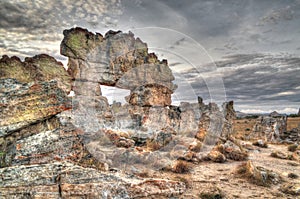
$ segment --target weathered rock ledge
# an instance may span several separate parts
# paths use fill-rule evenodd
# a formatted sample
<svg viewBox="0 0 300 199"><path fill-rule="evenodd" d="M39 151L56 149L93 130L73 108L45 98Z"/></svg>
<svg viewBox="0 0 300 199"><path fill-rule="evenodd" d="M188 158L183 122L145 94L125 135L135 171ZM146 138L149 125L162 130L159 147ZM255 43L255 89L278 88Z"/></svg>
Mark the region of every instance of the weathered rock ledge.
<svg viewBox="0 0 300 199"><path fill-rule="evenodd" d="M160 61L154 53L149 53L147 45L131 33L126 33L110 31L103 36L98 33L94 34L83 28L74 28L64 31L64 38L61 44L61 54L67 56L69 60L67 72L60 62L47 55L37 55L22 62L19 58L3 56L0 60L0 168L0 194L1 198L70 198L74 197L97 198L141 198L178 196L186 190L186 183L171 180L147 178L143 179L136 176L146 170L170 169L174 171L182 171L179 166L182 161L196 163L208 157L212 160L222 157L222 162L228 159L239 160L236 156L248 157L234 146L234 140L229 141L235 114L232 102L224 103L221 109L214 103L205 105L200 97L198 103L183 102L178 106L171 105L171 96L175 90L174 77L166 60ZM106 97L101 94L101 85L111 86L131 90L126 104L115 103L110 106ZM221 139L226 141L218 147L213 147ZM75 96L67 97L71 89L75 92Z"/></svg>

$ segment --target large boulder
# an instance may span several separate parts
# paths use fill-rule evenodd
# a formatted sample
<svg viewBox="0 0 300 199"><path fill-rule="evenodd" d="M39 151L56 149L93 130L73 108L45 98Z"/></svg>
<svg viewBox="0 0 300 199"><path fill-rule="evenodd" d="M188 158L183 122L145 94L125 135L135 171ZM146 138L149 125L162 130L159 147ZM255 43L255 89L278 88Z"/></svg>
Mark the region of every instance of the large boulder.
<svg viewBox="0 0 300 199"><path fill-rule="evenodd" d="M139 38L135 38L131 32L126 33L110 31L106 33L104 37L98 33L94 34L85 29L79 28L73 28L64 32L64 38L61 44L61 54L69 57L68 70L76 82L87 82L91 84L97 83L101 85L115 86L119 88L127 89L131 91L131 99L129 103L141 105L161 105L163 106L171 104L171 95L177 87L172 82L174 78L166 60L159 61L154 53L148 53L147 43L142 42ZM82 93L85 87L76 86L75 93ZM166 96L158 101L154 96ZM151 93L154 97L150 97ZM97 87L97 84L93 86Z"/></svg>
<svg viewBox="0 0 300 199"><path fill-rule="evenodd" d="M75 197L88 198L130 198L153 197L158 196L163 197L176 196L182 194L186 189L185 183L176 181L159 179L143 180L133 177L128 177L124 176L120 177L109 173L104 173L92 168L87 168L68 162L64 162L54 161L53 163L34 165L9 167L0 169L2 179L0 182L0 198L71 198Z"/></svg>
<svg viewBox="0 0 300 199"><path fill-rule="evenodd" d="M42 121L63 111L67 110L71 108L71 104L65 93L62 89L58 88L56 81L42 82L21 83L15 79L0 79L0 108L1 112L0 119L0 137L5 136L15 131L35 123Z"/></svg>
<svg viewBox="0 0 300 199"><path fill-rule="evenodd" d="M265 139L270 142L276 142L280 141L280 137L287 131L287 116L280 116L276 117L266 116L261 116L257 119L256 123L253 128L252 132L250 136L253 138L261 138Z"/></svg>
<svg viewBox="0 0 300 199"><path fill-rule="evenodd" d="M24 83L38 82L56 80L58 87L65 91L67 94L71 90L72 78L64 68L62 63L55 60L55 58L45 54L40 54L33 57L27 57L23 63L18 57L13 56L11 58L5 55L0 59L0 79L4 79L11 78L15 79L19 82Z"/></svg>

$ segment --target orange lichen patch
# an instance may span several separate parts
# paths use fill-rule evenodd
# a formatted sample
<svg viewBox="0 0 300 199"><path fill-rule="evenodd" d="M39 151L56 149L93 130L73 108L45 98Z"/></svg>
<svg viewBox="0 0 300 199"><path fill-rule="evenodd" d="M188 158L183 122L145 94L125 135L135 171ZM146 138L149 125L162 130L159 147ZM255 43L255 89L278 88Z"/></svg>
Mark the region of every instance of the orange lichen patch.
<svg viewBox="0 0 300 199"><path fill-rule="evenodd" d="M15 158L20 160L28 158L27 156L16 156Z"/></svg>
<svg viewBox="0 0 300 199"><path fill-rule="evenodd" d="M198 132L196 133L195 138L196 138L201 141L205 141L204 140L206 136L207 132L204 128L200 128Z"/></svg>
<svg viewBox="0 0 300 199"><path fill-rule="evenodd" d="M35 84L31 86L30 89L31 92L36 91L38 91L43 87L39 84Z"/></svg>
<svg viewBox="0 0 300 199"><path fill-rule="evenodd" d="M17 144L16 146L16 150L21 150L21 144Z"/></svg>

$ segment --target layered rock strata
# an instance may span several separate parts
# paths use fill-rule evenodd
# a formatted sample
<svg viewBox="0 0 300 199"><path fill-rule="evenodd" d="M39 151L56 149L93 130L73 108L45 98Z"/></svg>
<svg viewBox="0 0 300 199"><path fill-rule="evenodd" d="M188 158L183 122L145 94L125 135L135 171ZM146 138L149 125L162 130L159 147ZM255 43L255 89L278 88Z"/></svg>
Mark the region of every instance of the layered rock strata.
<svg viewBox="0 0 300 199"><path fill-rule="evenodd" d="M61 53L69 58L68 71L64 69L62 64L48 55L38 55L21 61L20 58L3 56L0 62L0 111L0 171L2 179L0 183L0 198L42 198L67 198L74 197L97 198L109 197L114 198L170 197L179 195L187 189L184 183L170 180L158 179L143 179L123 173L138 174L145 168L160 169L170 167L179 159L183 161L197 162L206 154L212 149L220 137L227 138L231 134L234 111L232 102L225 103L221 111L215 103L205 105L200 97L198 103L183 102L178 106L171 105L171 96L175 90L174 77L166 60L160 61L154 53L149 53L147 45L131 33L126 33L110 31L103 36L98 33L94 34L80 27L64 31L64 38L61 44ZM107 98L101 93L101 85L110 86L129 90L130 94L127 98L127 104L116 103L109 105ZM223 159L233 159L228 152L233 146L224 145L224 150L218 149L219 152L225 154ZM76 93L74 97L67 97L71 89Z"/></svg>

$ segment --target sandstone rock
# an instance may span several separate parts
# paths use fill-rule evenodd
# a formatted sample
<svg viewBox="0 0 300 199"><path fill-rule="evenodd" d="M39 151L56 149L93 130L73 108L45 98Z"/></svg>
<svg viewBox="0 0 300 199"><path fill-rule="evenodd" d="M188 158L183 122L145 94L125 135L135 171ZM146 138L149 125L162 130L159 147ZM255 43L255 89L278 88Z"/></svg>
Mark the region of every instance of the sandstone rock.
<svg viewBox="0 0 300 199"><path fill-rule="evenodd" d="M284 184L278 189L284 193L293 195L294 196L300 196L300 184L298 183L288 182Z"/></svg>
<svg viewBox="0 0 300 199"><path fill-rule="evenodd" d="M273 184L275 184L275 185L281 182L282 182L282 177L276 173L267 169L260 167L255 166L251 160L250 160L246 163L241 164L243 165L238 166L237 173L242 177L246 178L251 182L258 185L265 186L269 186Z"/></svg>
<svg viewBox="0 0 300 199"><path fill-rule="evenodd" d="M120 31L116 32L110 31L104 37L98 33L94 34L85 29L79 28L75 28L64 31L64 38L61 44L61 54L69 57L69 72L75 80L75 82L87 82L98 83L104 85L114 86L125 89L131 90L131 96L129 102L135 105L171 105L171 95L177 87L172 82L174 79L172 72L168 66L166 61L159 61L154 53L148 53L147 45L137 38L131 33L123 33ZM83 93L85 88L79 86L74 89L76 93ZM166 96L162 99L159 99L160 95Z"/></svg>
<svg viewBox="0 0 300 199"><path fill-rule="evenodd" d="M179 195L186 189L184 183L180 182L157 179L143 181L135 178L120 177L107 173L100 172L91 168L86 168L66 162L52 162L54 163L25 166L18 166L0 169L2 179L0 183L0 194L1 198L14 197L19 197L23 198L27 196L32 198L40 196L52 198L56 198L60 197L64 198L77 197L100 198L104 197L121 198L135 198L143 196L164 196Z"/></svg>
<svg viewBox="0 0 300 199"><path fill-rule="evenodd" d="M218 198L219 199L226 198L224 192L217 186L212 184L208 184L201 187L201 188L199 192L200 193L199 196L201 199L215 198L214 199Z"/></svg>
<svg viewBox="0 0 300 199"><path fill-rule="evenodd" d="M292 143L300 143L300 128L294 128L289 131L286 131L281 134L280 133L280 138L282 141L283 142L291 144Z"/></svg>
<svg viewBox="0 0 300 199"><path fill-rule="evenodd" d="M147 84L149 85L137 87L136 89L131 92L128 102L133 105L146 106L167 106L171 105L171 97L172 91L168 89L169 88L159 85L153 85Z"/></svg>
<svg viewBox="0 0 300 199"><path fill-rule="evenodd" d="M233 106L233 101L231 101L223 103L222 108L223 106L223 112L225 119L225 120L222 131L221 136L223 137L227 137L231 135L233 130L233 122L235 118L236 120L236 113Z"/></svg>
<svg viewBox="0 0 300 199"><path fill-rule="evenodd" d="M158 62L155 64L146 62L146 63L137 66L133 65L134 68L131 69L125 72L122 76L117 82L116 86L120 88L128 89L132 91L141 86L159 86L167 88L172 94L177 87L177 86L171 82L175 79L170 68L168 66L166 62ZM157 58L155 55L155 59L157 60ZM150 56L151 54L147 55Z"/></svg>
<svg viewBox="0 0 300 199"><path fill-rule="evenodd" d="M208 107L203 107L203 111L200 119L198 132L195 137L201 141L206 145L215 145L218 140L223 130L224 122L225 120L224 115L219 109L217 105L213 103L209 103Z"/></svg>
<svg viewBox="0 0 300 199"><path fill-rule="evenodd" d="M271 156L276 158L283 159L290 159L290 156L287 154L283 152L279 151L275 151L271 153Z"/></svg>
<svg viewBox="0 0 300 199"><path fill-rule="evenodd" d="M118 132L111 130L106 130L105 133L111 141L112 143L118 147L122 147L127 148L133 147L135 144L134 140L126 138L128 136L124 137L124 133L120 132Z"/></svg>
<svg viewBox="0 0 300 199"><path fill-rule="evenodd" d="M182 194L186 189L185 183L181 182L165 180L155 179L151 180L146 180L140 183L136 184L129 188L129 190L131 197L137 198L141 198L143 197L147 198L154 197L170 197Z"/></svg>
<svg viewBox="0 0 300 199"><path fill-rule="evenodd" d="M296 151L292 153L291 158L293 160L300 162L300 151Z"/></svg>
<svg viewBox="0 0 300 199"><path fill-rule="evenodd" d="M154 137L148 140L147 145L148 148L152 150L158 150L168 145L173 139L174 135L176 135L176 132L171 128L164 128L159 131L154 133Z"/></svg>
<svg viewBox="0 0 300 199"><path fill-rule="evenodd" d="M1 97L0 102L1 106L0 127L0 137L10 134L12 132L30 125L39 121L42 121L54 115L71 108L70 102L65 93L61 89L57 87L57 83L55 81L35 83L21 83L14 79L0 79L0 95Z"/></svg>
<svg viewBox="0 0 300 199"><path fill-rule="evenodd" d="M247 159L248 157L248 153L246 151L242 150L234 143L230 141L228 141L224 144L221 144L217 146L217 148L220 152L224 154L227 159L229 159L237 161L242 161Z"/></svg>
<svg viewBox="0 0 300 199"><path fill-rule="evenodd" d="M71 89L72 78L64 68L62 63L57 61L52 57L48 55L44 54L40 54L33 57L27 57L23 63L18 57L13 57L9 58L8 56L4 55L0 60L0 79L4 79L11 78L15 79L19 82L22 83L41 82L54 80L58 82L57 83L58 87L65 91L67 94Z"/></svg>
<svg viewBox="0 0 300 199"><path fill-rule="evenodd" d="M178 110L174 113L179 116L176 117L179 117L178 133L189 137L195 137L196 133L197 133L201 115L201 108L202 110L204 106L203 104L195 103L181 102L179 106L178 107L179 110ZM175 124L178 122L173 120Z"/></svg>
<svg viewBox="0 0 300 199"><path fill-rule="evenodd" d="M207 157L212 161L215 162L222 163L226 161L226 159L225 155L224 155L220 152L218 150L214 150L210 152Z"/></svg>
<svg viewBox="0 0 300 199"><path fill-rule="evenodd" d="M258 118L252 132L250 136L252 138L262 139L266 140L270 142L276 142L280 141L280 136L286 132L287 128L287 116L277 117L262 116Z"/></svg>
<svg viewBox="0 0 300 199"><path fill-rule="evenodd" d="M189 149L190 150L197 153L201 151L202 145L202 143L196 140L195 140L190 144Z"/></svg>
<svg viewBox="0 0 300 199"><path fill-rule="evenodd" d="M252 145L264 148L267 148L268 146L266 142L262 140L258 140L252 143L254 144Z"/></svg>
<svg viewBox="0 0 300 199"><path fill-rule="evenodd" d="M186 146L182 145L178 145L180 144L177 145L176 144L170 152L170 154L171 158L176 159L183 159L187 153L188 152L188 148Z"/></svg>

